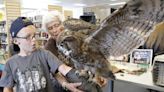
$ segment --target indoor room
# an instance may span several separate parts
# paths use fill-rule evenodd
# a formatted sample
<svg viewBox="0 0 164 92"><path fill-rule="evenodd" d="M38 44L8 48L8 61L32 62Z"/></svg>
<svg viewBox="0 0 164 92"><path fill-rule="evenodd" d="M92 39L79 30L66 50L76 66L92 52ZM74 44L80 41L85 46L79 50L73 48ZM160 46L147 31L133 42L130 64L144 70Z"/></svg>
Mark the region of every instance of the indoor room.
<svg viewBox="0 0 164 92"><path fill-rule="evenodd" d="M164 13L164 0L0 0L0 92L164 92Z"/></svg>

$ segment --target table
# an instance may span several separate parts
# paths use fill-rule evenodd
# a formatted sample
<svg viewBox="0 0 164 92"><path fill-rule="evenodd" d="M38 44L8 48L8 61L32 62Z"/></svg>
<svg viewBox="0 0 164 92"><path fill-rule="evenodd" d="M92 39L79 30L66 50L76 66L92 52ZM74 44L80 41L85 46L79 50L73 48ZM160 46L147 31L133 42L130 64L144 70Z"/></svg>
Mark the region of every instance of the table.
<svg viewBox="0 0 164 92"><path fill-rule="evenodd" d="M154 85L153 82L152 77L151 68L147 70L148 71L140 75L134 75L126 73L117 73L115 74L116 78L115 82L116 81L121 81L131 83L135 85L137 85L145 88L150 89L157 91L161 91L164 92L164 87ZM125 66L127 65L125 64L124 64Z"/></svg>

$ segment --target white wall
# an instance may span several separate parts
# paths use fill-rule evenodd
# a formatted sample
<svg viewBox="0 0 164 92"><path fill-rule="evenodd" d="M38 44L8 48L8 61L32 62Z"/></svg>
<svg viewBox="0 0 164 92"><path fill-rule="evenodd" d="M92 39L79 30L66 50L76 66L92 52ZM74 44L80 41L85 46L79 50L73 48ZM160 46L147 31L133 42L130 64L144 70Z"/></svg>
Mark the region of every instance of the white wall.
<svg viewBox="0 0 164 92"><path fill-rule="evenodd" d="M30 9L22 9L21 11L21 15L24 16L29 16L27 17L33 16L46 14L45 13L49 10L45 9L32 9L28 8ZM64 14L64 10L69 10L73 11L73 18L79 18L79 16L83 15L83 8L79 7L63 7L63 12Z"/></svg>
<svg viewBox="0 0 164 92"><path fill-rule="evenodd" d="M63 7L63 10L69 10L73 11L73 18L79 18L82 14L83 16L83 8L81 7Z"/></svg>
<svg viewBox="0 0 164 92"><path fill-rule="evenodd" d="M110 15L111 9L110 7L104 7L98 6L94 6L92 7L88 7L84 8L84 12L94 12L96 16L96 19L100 19L100 21L101 21L106 18L106 17Z"/></svg>

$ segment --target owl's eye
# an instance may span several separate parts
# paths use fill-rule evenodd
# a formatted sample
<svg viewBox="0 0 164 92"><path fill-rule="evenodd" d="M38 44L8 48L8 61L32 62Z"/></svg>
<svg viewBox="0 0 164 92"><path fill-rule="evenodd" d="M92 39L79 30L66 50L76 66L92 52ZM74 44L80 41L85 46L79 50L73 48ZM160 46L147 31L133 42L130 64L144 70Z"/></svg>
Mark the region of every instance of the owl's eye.
<svg viewBox="0 0 164 92"><path fill-rule="evenodd" d="M59 45L63 47L63 44L61 44Z"/></svg>

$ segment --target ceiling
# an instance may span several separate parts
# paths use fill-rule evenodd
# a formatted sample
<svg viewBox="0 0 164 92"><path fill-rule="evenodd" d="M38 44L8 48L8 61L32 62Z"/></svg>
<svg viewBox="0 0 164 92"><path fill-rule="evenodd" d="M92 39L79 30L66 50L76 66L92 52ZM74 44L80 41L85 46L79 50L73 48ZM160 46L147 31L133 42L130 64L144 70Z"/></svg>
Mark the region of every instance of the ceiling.
<svg viewBox="0 0 164 92"><path fill-rule="evenodd" d="M0 4L2 4L4 0L0 0Z"/></svg>
<svg viewBox="0 0 164 92"><path fill-rule="evenodd" d="M21 5L26 4L26 6L30 7L31 6L31 2L33 2L33 5L37 5L41 3L42 3L42 6L47 4L60 5L66 7L89 7L94 6L109 7L116 7L121 6L124 4L112 5L109 4L113 4L122 2L126 2L130 0L21 0L23 4ZM3 1L5 0L0 0L0 4L3 4ZM76 4L86 4L84 5L74 5ZM28 3L30 4L27 4Z"/></svg>
<svg viewBox="0 0 164 92"><path fill-rule="evenodd" d="M113 4L122 2L126 2L129 0L51 0L53 4L53 2L56 3L54 2L59 3L58 4L63 6L67 6L82 7L89 7L98 5L99 6L105 6L103 5L108 6L112 6L110 7L119 6L123 4L115 5L110 5L108 4ZM85 6L77 6L74 4L85 4ZM62 2L60 3L57 2Z"/></svg>

